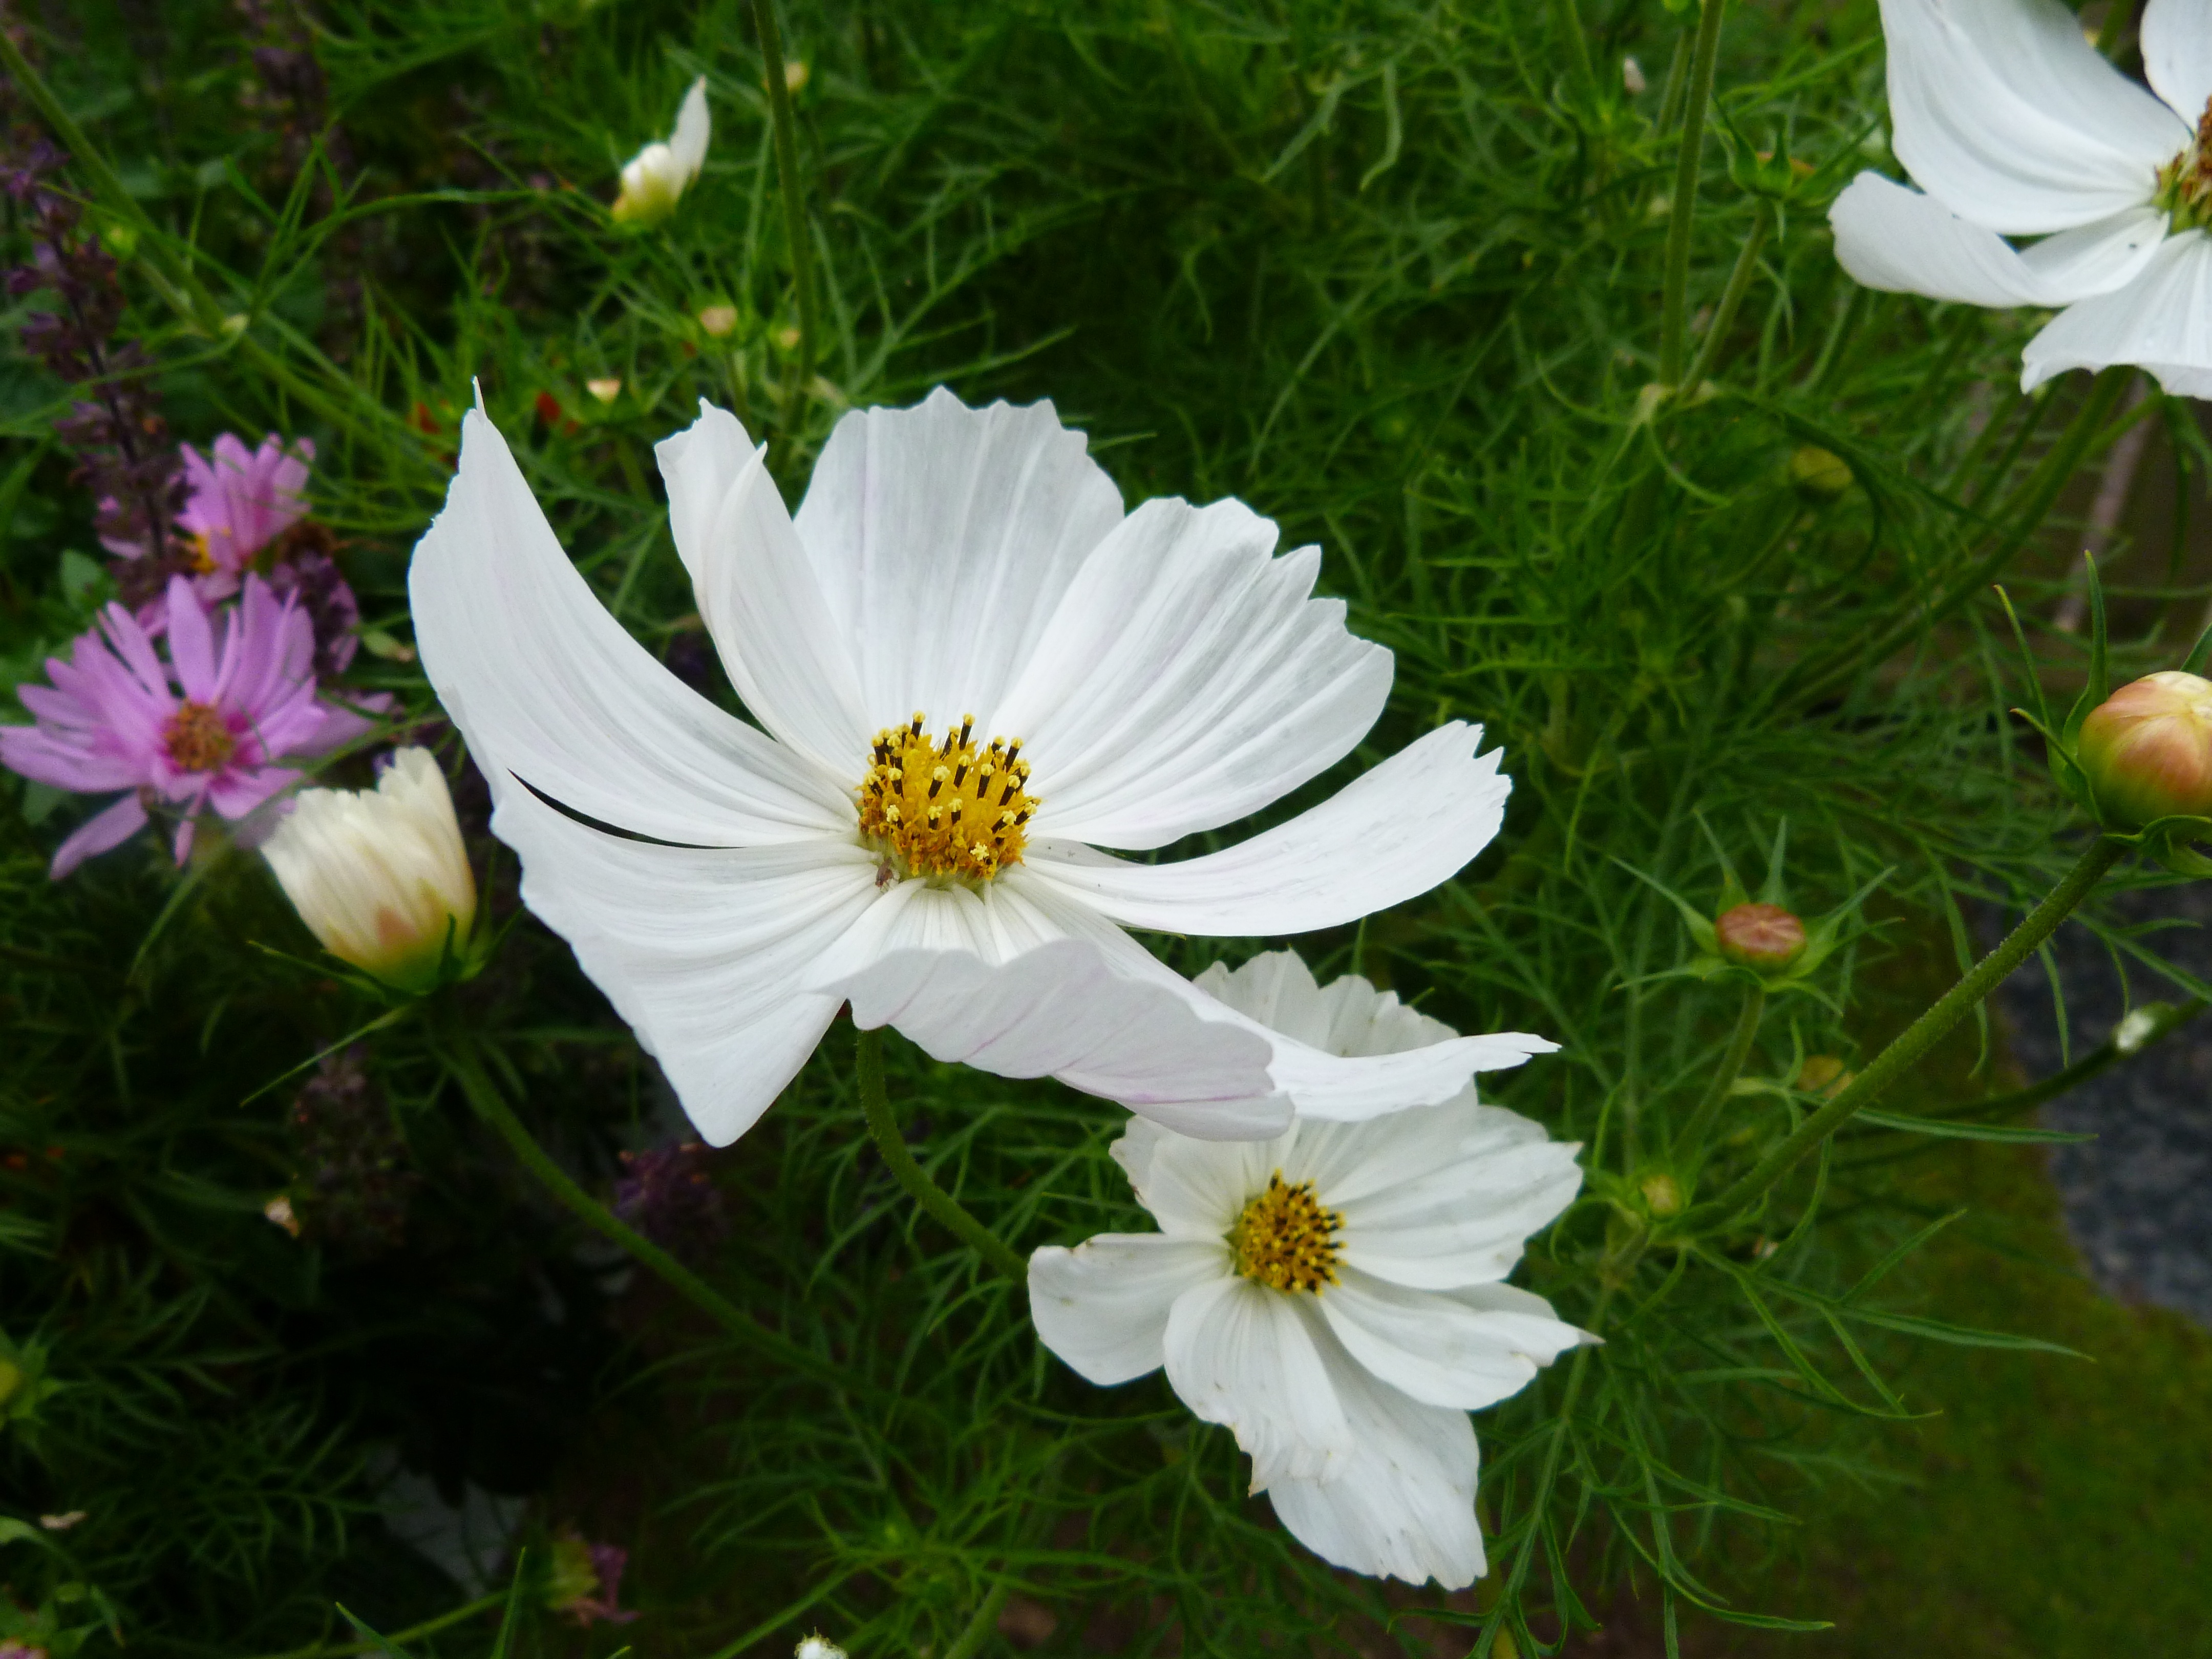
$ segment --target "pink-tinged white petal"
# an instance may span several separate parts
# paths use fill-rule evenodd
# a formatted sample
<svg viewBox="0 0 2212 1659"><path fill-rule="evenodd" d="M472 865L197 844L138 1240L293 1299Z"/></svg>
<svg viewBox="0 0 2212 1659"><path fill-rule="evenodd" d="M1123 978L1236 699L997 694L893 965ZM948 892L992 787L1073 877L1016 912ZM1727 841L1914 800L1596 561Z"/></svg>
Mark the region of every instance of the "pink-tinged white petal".
<svg viewBox="0 0 2212 1659"><path fill-rule="evenodd" d="M64 879L87 859L114 848L144 828L148 821L144 807L135 793L122 796L88 819L64 840L56 852L48 870L51 880Z"/></svg>
<svg viewBox="0 0 2212 1659"><path fill-rule="evenodd" d="M788 842L850 830L854 820L848 787L689 690L624 631L562 551L499 433L479 410L464 416L461 460L444 509L416 549L409 581L423 666L497 793L510 772L579 812L630 831L666 841L716 847Z"/></svg>
<svg viewBox="0 0 2212 1659"><path fill-rule="evenodd" d="M2024 353L2023 387L2031 391L2054 375L2073 368L2099 370L2116 365L2134 365L2153 374L2169 395L2212 398L2212 237L2201 230L2169 238L2142 275L2124 289L2078 302L2061 313L2029 343Z"/></svg>
<svg viewBox="0 0 2212 1659"><path fill-rule="evenodd" d="M1984 228L2006 234L2035 234L2083 226L2148 203L2156 171L2186 144L2191 132L2174 113L2100 56L2084 36L2077 16L2057 0L1882 0L1894 151L1920 185L1955 213Z"/></svg>
<svg viewBox="0 0 2212 1659"><path fill-rule="evenodd" d="M1156 1370L1165 1364L1165 1335L1171 1308L1181 1296L1229 1273L1227 1251L1220 1241L1181 1240L1154 1235L1099 1235L1071 1250L1056 1247L1040 1248L1030 1257L1028 1285L1032 1321L1044 1346L1085 1378L1103 1387L1122 1383Z"/></svg>
<svg viewBox="0 0 2212 1659"><path fill-rule="evenodd" d="M1479 1461L1475 1436L1465 1412L1419 1404L1370 1376L1340 1351L1324 1348L1324 1363L1352 1432L1352 1453L1324 1480L1278 1479L1267 1490L1274 1511L1291 1534L1319 1557L1347 1570L1419 1584L1432 1579L1445 1589L1463 1589L1484 1573L1486 1560L1474 1509Z"/></svg>
<svg viewBox="0 0 2212 1659"><path fill-rule="evenodd" d="M1200 1419L1229 1426L1253 1461L1255 1492L1281 1479L1322 1479L1340 1470L1356 1452L1353 1433L1319 1349L1330 1338L1302 1298L1268 1290L1250 1279L1231 1275L1200 1285L1180 1296L1170 1310L1164 1340L1166 1374L1176 1395Z"/></svg>
<svg viewBox="0 0 2212 1659"><path fill-rule="evenodd" d="M965 1063L997 1075L1023 1079L1051 1076L1076 1089L1112 1100L1188 1136L1244 1140L1279 1133L1288 1125L1291 1106L1267 1075L1272 1046L1258 1034L1200 1018L1188 1002L1164 986L1122 976L1091 944L1063 938L994 964L966 950L903 950L881 958L838 987L850 999L854 1023L866 1030L891 1024L939 1062Z"/></svg>
<svg viewBox="0 0 2212 1659"><path fill-rule="evenodd" d="M1869 288L1989 307L2057 306L2124 285L2146 266L2166 236L2166 215L2148 207L2133 208L2112 218L2047 238L2022 253L1996 234L1961 218L1936 199L1869 172L1861 173L1832 204L1830 215L1838 261L1854 279Z"/></svg>
<svg viewBox="0 0 2212 1659"><path fill-rule="evenodd" d="M1299 817L1219 852L1173 863L1143 866L1064 843L1032 843L1024 866L1037 878L1080 897L1122 926L1175 933L1232 937L1297 933L1346 923L1424 893L1454 875L1496 836L1511 783L1497 770L1502 750L1475 755L1482 729L1455 720L1431 732Z"/></svg>
<svg viewBox="0 0 2212 1659"><path fill-rule="evenodd" d="M992 730L1022 738L1042 800L1031 835L1144 850L1248 816L1327 769L1354 748L1382 710L1393 675L1390 653L1346 631L1343 602L1311 598L1321 553L1310 546L1275 559L1276 526L1234 500L1196 508L1177 499L1144 502L1091 553L1036 640L1026 669L993 716Z"/></svg>
<svg viewBox="0 0 2212 1659"><path fill-rule="evenodd" d="M1410 1290L1347 1267L1316 1299L1331 1331L1357 1363L1386 1384L1426 1405L1475 1410L1516 1395L1559 1353L1577 1346L1581 1333L1552 1316L1548 1306L1521 1291L1510 1305L1494 1305L1458 1296ZM1531 1311L1527 1303L1537 1302L1543 1312Z"/></svg>
<svg viewBox="0 0 2212 1659"><path fill-rule="evenodd" d="M2185 121L2196 125L2212 101L2212 0L2149 0L2140 21L2139 38L2146 78L2166 103Z"/></svg>
<svg viewBox="0 0 2212 1659"><path fill-rule="evenodd" d="M1037 649L1040 635L1085 559L1122 517L1119 491L1088 454L1085 435L1062 427L1051 404L970 409L941 387L914 409L854 410L838 422L818 461L795 520L841 638L852 641L870 727L900 723L919 708L937 726L974 714L982 731L1027 738L998 721L1000 704Z"/></svg>
<svg viewBox="0 0 2212 1659"><path fill-rule="evenodd" d="M733 685L750 714L777 738L815 761L826 775L857 780L867 764L871 737L887 720L870 720L862 705L851 636L837 629L813 569L765 465L765 448L751 448L735 417L703 402L695 426L661 442L656 453L670 491L672 521L702 617Z"/></svg>

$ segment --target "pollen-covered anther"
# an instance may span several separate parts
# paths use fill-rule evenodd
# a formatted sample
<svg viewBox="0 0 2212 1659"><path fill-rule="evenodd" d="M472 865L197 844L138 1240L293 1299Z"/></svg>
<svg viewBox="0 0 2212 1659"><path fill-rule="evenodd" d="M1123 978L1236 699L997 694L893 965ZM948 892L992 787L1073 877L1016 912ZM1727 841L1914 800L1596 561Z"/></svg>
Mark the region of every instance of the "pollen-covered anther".
<svg viewBox="0 0 2212 1659"><path fill-rule="evenodd" d="M215 770L230 759L235 750L237 739L221 710L207 703L187 700L170 716L162 732L163 744L170 760L181 770L191 773Z"/></svg>
<svg viewBox="0 0 2212 1659"><path fill-rule="evenodd" d="M1277 1290L1318 1293L1324 1285L1336 1283L1339 1251L1335 1238L1344 1226L1342 1213L1321 1205L1311 1182L1285 1183L1279 1170L1271 1176L1267 1187L1245 1206L1229 1237L1237 1273Z"/></svg>
<svg viewBox="0 0 2212 1659"><path fill-rule="evenodd" d="M1030 768L1019 756L1020 742L993 738L986 747L975 742L972 714L936 739L925 735L926 715L918 710L906 726L878 732L872 746L871 766L858 792L860 833L900 877L986 882L1020 858L1037 801L1024 791Z"/></svg>
<svg viewBox="0 0 2212 1659"><path fill-rule="evenodd" d="M2170 228L2175 233L2212 227L2212 100L2209 100L2191 144L2159 171L2155 204L2172 215Z"/></svg>

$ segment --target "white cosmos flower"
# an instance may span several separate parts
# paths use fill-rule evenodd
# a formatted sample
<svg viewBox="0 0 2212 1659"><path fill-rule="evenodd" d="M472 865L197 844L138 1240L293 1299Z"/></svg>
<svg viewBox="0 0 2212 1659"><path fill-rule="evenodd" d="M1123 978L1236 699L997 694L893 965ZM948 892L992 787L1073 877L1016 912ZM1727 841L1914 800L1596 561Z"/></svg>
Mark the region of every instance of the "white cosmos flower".
<svg viewBox="0 0 2212 1659"><path fill-rule="evenodd" d="M1229 1426L1252 1460L1252 1491L1267 1492L1286 1528L1327 1561L1364 1573L1462 1588L1483 1572L1486 1560L1474 1512L1478 1449L1467 1413L1510 1396L1583 1334L1556 1319L1545 1300L1504 1283L1527 1239L1565 1209L1580 1186L1575 1146L1552 1142L1534 1121L1478 1103L1472 1087L1449 1102L1352 1124L1300 1120L1273 1141L1237 1144L1200 1142L1135 1120L1112 1149L1160 1233L1099 1236L1074 1249L1037 1249L1029 1273L1032 1316L1045 1346L1092 1382L1121 1383L1164 1366L1172 1389L1200 1419ZM1288 951L1259 957L1232 974L1215 966L1199 981L1233 1006L1316 1045L1353 1054L1436 1045L1453 1033L1354 976L1319 988L1300 957Z"/></svg>
<svg viewBox="0 0 2212 1659"><path fill-rule="evenodd" d="M1109 1004L1104 1025L1131 1031L1176 1001L1207 1023L1212 1080L1193 1093L1178 1061L1133 1045L1087 1052L1107 1094L1198 1134L1277 1134L1291 1112L1348 1118L1452 1097L1475 1070L1514 1065L1553 1044L1510 1033L1352 1060L1265 1032L1167 969L1122 929L1234 936L1288 934L1347 922L1447 880L1495 835L1510 783L1465 723L1437 728L1308 812L1233 847L1174 863L1133 863L1094 849L1148 850L1242 818L1323 772L1359 743L1388 696L1390 654L1346 631L1342 602L1310 599L1319 550L1272 556L1276 528L1238 502L1147 501L1133 512L1048 404L970 410L941 390L916 409L849 413L826 444L795 522L738 422L716 408L658 447L676 543L723 665L759 728L729 715L667 672L611 617L561 550L500 434L479 409L465 416L459 474L410 574L422 664L495 793L495 831L521 854L525 902L560 934L659 1061L702 1134L723 1145L747 1128L798 1070L848 996L863 1024L891 1023L941 1058L960 1058L1003 1037L1029 1066L1062 1058L1030 1030L1065 1019L1026 961L1054 940L1089 941L1099 963L1050 958ZM955 969L914 952L972 955L963 994Z"/></svg>
<svg viewBox="0 0 2212 1659"><path fill-rule="evenodd" d="M2140 34L2150 92L2121 75L2087 43L2077 16L2057 0L1881 0L1894 151L1923 194L1866 172L1842 193L1831 211L1839 260L1853 277L1873 288L1990 307L2065 307L2025 349L2023 385L2029 390L2067 368L2137 364L2176 395L2212 397L2212 0L2148 0ZM2006 237L2041 238L2017 250Z"/></svg>
<svg viewBox="0 0 2212 1659"><path fill-rule="evenodd" d="M670 140L648 143L621 169L621 188L611 211L617 222L647 226L666 217L702 171L711 137L711 119L706 96L706 79L702 76L693 83L684 100Z"/></svg>

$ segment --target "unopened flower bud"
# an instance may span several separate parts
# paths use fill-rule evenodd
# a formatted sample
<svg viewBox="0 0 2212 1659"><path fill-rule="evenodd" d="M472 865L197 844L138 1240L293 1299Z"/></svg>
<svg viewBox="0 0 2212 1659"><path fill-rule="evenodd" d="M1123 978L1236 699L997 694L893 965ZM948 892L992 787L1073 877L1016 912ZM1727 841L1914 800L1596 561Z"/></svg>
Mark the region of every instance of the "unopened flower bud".
<svg viewBox="0 0 2212 1659"><path fill-rule="evenodd" d="M848 1659L846 1650L817 1633L809 1635L799 1643L794 1650L795 1659Z"/></svg>
<svg viewBox="0 0 2212 1659"><path fill-rule="evenodd" d="M1639 1183L1639 1190L1651 1213L1656 1217L1669 1217L1680 1212L1683 1200L1680 1185L1674 1176L1662 1171L1646 1175Z"/></svg>
<svg viewBox="0 0 2212 1659"><path fill-rule="evenodd" d="M1716 919L1715 930L1720 955L1738 965L1769 972L1785 969L1802 954L1808 942L1803 923L1789 911L1771 903L1747 902L1734 906Z"/></svg>
<svg viewBox="0 0 2212 1659"><path fill-rule="evenodd" d="M684 100L674 131L668 141L648 143L621 170L621 189L611 211L618 222L642 227L658 222L672 212L684 191L696 179L702 167L712 131L703 76L695 82Z"/></svg>
<svg viewBox="0 0 2212 1659"><path fill-rule="evenodd" d="M1849 490L1855 477L1846 461L1826 449L1810 445L1797 448L1790 458L1789 474L1791 487L1808 505L1825 506L1832 503Z"/></svg>
<svg viewBox="0 0 2212 1659"><path fill-rule="evenodd" d="M2169 815L2212 816L2212 684L2193 674L2171 671L2155 673L2123 687L2088 714L2079 732L2078 756L2100 810L2116 823L2137 827Z"/></svg>
<svg viewBox="0 0 2212 1659"><path fill-rule="evenodd" d="M476 890L449 793L434 759L425 749L399 750L374 791L306 790L299 795L289 815L261 850L309 930L331 953L402 990L422 994L435 987L450 939L457 951L466 942L476 915Z"/></svg>

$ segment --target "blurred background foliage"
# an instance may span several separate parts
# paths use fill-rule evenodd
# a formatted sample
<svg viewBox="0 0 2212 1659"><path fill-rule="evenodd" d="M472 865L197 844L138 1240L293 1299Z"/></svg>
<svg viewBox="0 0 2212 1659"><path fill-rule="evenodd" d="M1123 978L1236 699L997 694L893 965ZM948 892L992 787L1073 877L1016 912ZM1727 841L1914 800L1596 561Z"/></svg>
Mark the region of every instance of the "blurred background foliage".
<svg viewBox="0 0 2212 1659"><path fill-rule="evenodd" d="M328 976L256 857L211 843L181 872L142 842L50 886L44 865L77 805L10 778L0 789L0 1565L22 1635L56 1653L316 1654L386 1650L333 1604L417 1652L484 1652L520 1550L510 1652L767 1655L818 1624L856 1654L1775 1650L1813 1639L1854 1652L2194 1652L2212 1353L2196 1328L2102 1302L2069 1259L2022 1120L1975 1105L2015 1085L1987 1028L1963 1032L1892 1107L1943 1135L1862 1123L1740 1233L1680 1255L1644 1248L1662 1183L1747 1163L2069 861L2068 817L2014 723L2021 672L1985 589L2004 577L2054 688L2079 680L2078 549L2104 550L2123 671L2177 661L2205 620L2198 416L2125 375L2016 391L2028 319L1862 293L1834 266L1824 206L1859 167L1887 167L1877 6L1741 0L1729 20L1691 241L1688 390L1654 391L1692 9L1644 0L1553 4L1375 0L820 4L785 10L822 326L803 343L749 9L559 0L13 0L6 23L55 100L9 87L12 147L57 135L120 277L171 434L311 436L313 504L365 613L352 683L398 697L392 729L457 752L408 646L405 558L443 495L459 411L479 390L579 564L621 618L686 679L729 702L671 544L649 447L712 398L747 422L794 501L837 414L949 385L969 400L1052 398L1132 499L1238 495L1325 552L1323 581L1399 661L1392 708L1363 752L1289 811L1445 717L1484 722L1516 781L1504 836L1455 884L1359 927L1299 941L1317 968L1365 973L1459 1027L1540 1030L1566 1045L1490 1092L1585 1146L1586 1191L1520 1276L1608 1341L1480 1420L1492 1575L1467 1595L1380 1589L1315 1564L1248 1500L1229 1437L1192 1424L1159 1381L1094 1391L1041 1354L1020 1302L906 1206L864 1141L842 1026L760 1128L702 1168L721 1216L685 1242L720 1288L824 1362L804 1374L723 1340L566 1224L468 1115L419 1035ZM540 1139L601 1191L683 1134L669 1091L556 939L521 917L468 1006ZM893 1074L909 1135L966 1203L1023 1249L1137 1220L1095 1102L929 1064L907 1050ZM70 394L14 348L0 343L0 682L30 678L111 592L57 419ZM1778 849L1793 905L1812 916L1876 884L1811 994L1777 1005L1709 1147L1669 1146L1726 1044L1737 994L1676 975L1690 941L1649 876L1705 906ZM704 176L666 225L638 234L608 220L615 172L704 74L716 128ZM586 1538L626 1547L629 1624L580 1623L562 1573ZM515 915L514 868L465 783L460 804L495 915ZM2121 452L2142 480L2108 511L2097 488ZM2109 931L2156 994L2154 941ZM498 1540L473 1562L455 1552L467 1516Z"/></svg>

